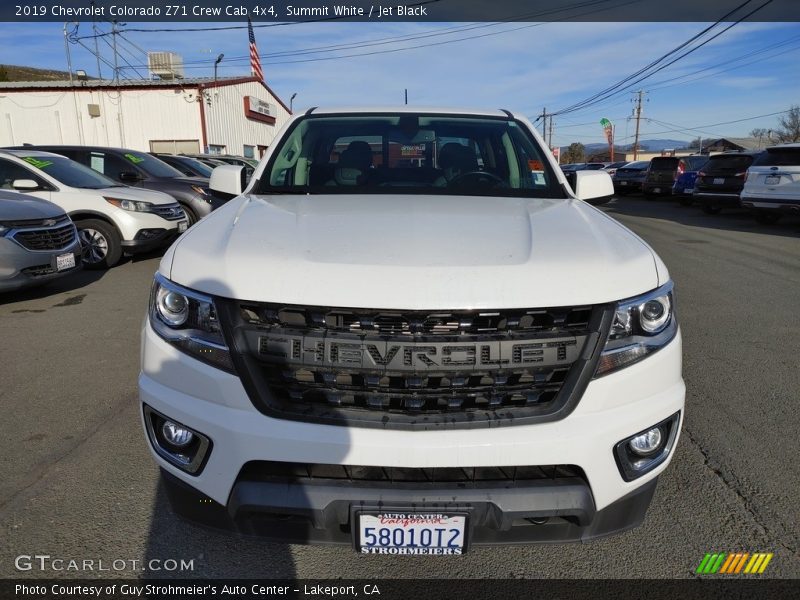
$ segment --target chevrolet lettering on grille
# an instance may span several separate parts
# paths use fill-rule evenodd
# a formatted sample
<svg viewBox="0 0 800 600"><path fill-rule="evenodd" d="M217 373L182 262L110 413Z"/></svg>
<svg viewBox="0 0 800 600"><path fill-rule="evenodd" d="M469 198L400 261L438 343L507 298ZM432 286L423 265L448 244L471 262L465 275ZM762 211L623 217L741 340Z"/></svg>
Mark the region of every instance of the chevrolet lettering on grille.
<svg viewBox="0 0 800 600"><path fill-rule="evenodd" d="M574 336L532 341L484 340L477 342L434 342L404 343L354 340L325 336L282 334L260 335L258 341L259 354L265 361L296 366L307 366L396 371L460 371L482 368L497 370L568 364L574 361L583 345L584 338Z"/></svg>

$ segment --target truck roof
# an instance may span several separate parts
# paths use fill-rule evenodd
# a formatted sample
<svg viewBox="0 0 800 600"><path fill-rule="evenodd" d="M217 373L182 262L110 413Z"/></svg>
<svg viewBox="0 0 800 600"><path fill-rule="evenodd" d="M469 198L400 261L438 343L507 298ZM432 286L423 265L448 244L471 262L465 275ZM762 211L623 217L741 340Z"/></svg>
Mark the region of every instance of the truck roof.
<svg viewBox="0 0 800 600"><path fill-rule="evenodd" d="M308 110L305 114L351 114L384 113L392 114L401 113L416 113L451 115L508 117L508 112L501 109L490 110L484 109L475 109L448 107L438 107L403 105L386 106L377 105L379 106L355 106L333 107L315 107Z"/></svg>

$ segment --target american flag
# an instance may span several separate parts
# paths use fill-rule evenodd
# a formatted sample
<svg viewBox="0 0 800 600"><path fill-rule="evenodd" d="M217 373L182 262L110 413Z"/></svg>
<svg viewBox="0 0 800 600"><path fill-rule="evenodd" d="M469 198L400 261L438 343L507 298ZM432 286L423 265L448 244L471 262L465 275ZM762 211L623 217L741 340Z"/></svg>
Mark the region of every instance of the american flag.
<svg viewBox="0 0 800 600"><path fill-rule="evenodd" d="M263 81L264 77L258 52L251 20L248 17L248 27L249 45L250 55L251 71L252 75L257 77Z"/></svg>

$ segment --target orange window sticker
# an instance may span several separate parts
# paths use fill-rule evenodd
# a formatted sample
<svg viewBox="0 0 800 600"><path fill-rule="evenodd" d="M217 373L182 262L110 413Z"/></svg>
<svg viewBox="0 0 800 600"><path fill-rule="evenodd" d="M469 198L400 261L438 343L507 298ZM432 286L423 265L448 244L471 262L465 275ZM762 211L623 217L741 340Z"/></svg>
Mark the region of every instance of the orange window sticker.
<svg viewBox="0 0 800 600"><path fill-rule="evenodd" d="M542 162L538 160L528 160L528 162L529 170L534 171L542 171L544 170L544 166Z"/></svg>

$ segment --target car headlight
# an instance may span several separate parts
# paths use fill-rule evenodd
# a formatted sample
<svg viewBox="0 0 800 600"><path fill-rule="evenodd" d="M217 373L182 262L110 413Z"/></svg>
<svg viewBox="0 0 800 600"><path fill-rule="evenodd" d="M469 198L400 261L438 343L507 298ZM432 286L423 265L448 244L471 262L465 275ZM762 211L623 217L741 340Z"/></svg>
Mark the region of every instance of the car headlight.
<svg viewBox="0 0 800 600"><path fill-rule="evenodd" d="M213 299L206 295L175 284L157 273L151 291L149 306L149 322L156 333L167 342L189 355L208 364L232 373L235 372L228 348L223 337Z"/></svg>
<svg viewBox="0 0 800 600"><path fill-rule="evenodd" d="M149 202L140 201L125 199L121 199L110 197L104 197L106 201L115 206L124 210L138 212L152 212L153 204Z"/></svg>
<svg viewBox="0 0 800 600"><path fill-rule="evenodd" d="M621 301L617 305L609 334L596 371L595 378L604 375L637 362L668 344L675 336L678 330L673 293L673 284L671 281L659 288L641 296Z"/></svg>

